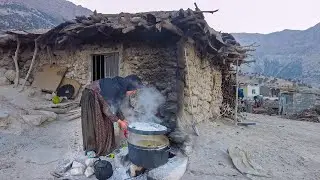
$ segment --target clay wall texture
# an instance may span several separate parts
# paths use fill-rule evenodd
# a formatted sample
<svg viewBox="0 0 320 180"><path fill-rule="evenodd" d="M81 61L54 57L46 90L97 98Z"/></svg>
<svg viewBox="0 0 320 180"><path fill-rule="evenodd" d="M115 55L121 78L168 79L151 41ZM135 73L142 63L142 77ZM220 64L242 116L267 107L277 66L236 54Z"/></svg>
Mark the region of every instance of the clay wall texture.
<svg viewBox="0 0 320 180"><path fill-rule="evenodd" d="M195 118L197 122L212 119L219 117L222 100L222 89L221 91L222 77L221 72L218 67L211 66L206 58L200 56L195 49L194 45L190 43L184 43L183 48L187 53L179 52L177 43L159 43L134 42L130 43L109 43L102 46L86 45L79 48L75 51L54 51L40 50L30 80L32 82L34 73L44 64L53 63L68 67L66 77L74 79L78 81L83 85L90 83L91 79L91 54L101 54L113 52L119 52L120 62L120 76L125 76L131 74L136 74L143 79L144 82L155 87L166 97L167 101L160 111L160 116L166 120L167 126L174 128L177 116L181 111L185 111L189 113L193 112ZM24 78L32 60L33 49L29 48L20 52L19 63L22 78ZM14 69L13 59L8 56L9 52L4 52L0 60L1 68ZM191 98L193 102L193 109L189 104ZM188 74L190 79L190 88L188 84ZM189 90L192 92L190 97Z"/></svg>

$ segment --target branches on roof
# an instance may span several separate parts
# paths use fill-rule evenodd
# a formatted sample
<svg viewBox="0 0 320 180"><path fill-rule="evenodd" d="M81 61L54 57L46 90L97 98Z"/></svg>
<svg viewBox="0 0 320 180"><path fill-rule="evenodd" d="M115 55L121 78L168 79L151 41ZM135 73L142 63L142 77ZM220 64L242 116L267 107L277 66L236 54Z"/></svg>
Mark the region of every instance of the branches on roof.
<svg viewBox="0 0 320 180"><path fill-rule="evenodd" d="M197 12L206 13L211 13L212 14L218 11L219 11L219 9L211 11L201 11L198 7L196 3L194 3L195 7L195 11Z"/></svg>
<svg viewBox="0 0 320 180"><path fill-rule="evenodd" d="M231 34L221 33L212 29L204 19L203 13L213 13L219 10L209 11L201 11L195 2L195 11L189 9L185 10L181 9L178 11L165 11L151 12L131 14L127 13L113 14L103 14L95 12L89 17L82 16L76 17L74 20L65 22L43 34L39 34L22 32L8 33L19 38L22 43L34 43L36 37L39 48L43 48L49 46L56 49L74 48L81 44L96 43L97 40L105 40L117 38L122 38L128 40L131 38L141 38L146 37L142 34L149 34L180 37L181 38L191 38L195 43L198 51L202 54L211 54L215 55L220 54L218 59L229 58L242 60L248 56L247 52L254 51L254 45L244 46L240 45ZM164 36L155 36L161 40Z"/></svg>

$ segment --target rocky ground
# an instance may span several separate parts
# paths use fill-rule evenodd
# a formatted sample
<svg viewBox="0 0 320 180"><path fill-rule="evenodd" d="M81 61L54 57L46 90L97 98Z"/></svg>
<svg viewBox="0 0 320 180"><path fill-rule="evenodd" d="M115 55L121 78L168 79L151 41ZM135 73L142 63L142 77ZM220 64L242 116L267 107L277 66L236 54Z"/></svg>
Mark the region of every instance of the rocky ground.
<svg viewBox="0 0 320 180"><path fill-rule="evenodd" d="M237 146L241 147L252 155L252 159L268 172L271 178L257 177L251 177L250 179L304 179L313 180L320 179L320 124L318 123L296 121L283 119L271 116L248 114L247 119L248 122L256 122L257 126L243 127L236 127L231 122L225 121L219 121L215 123L210 123L202 124L198 127L201 134L195 142L195 147L194 152L190 158L187 172L183 178L185 180L190 180L199 179L206 180L217 179L221 180L238 179L248 179L248 178L237 171L234 167L226 150L231 146Z"/></svg>
<svg viewBox="0 0 320 180"><path fill-rule="evenodd" d="M65 121L44 122L41 126L34 126L25 122L21 117L29 111L35 106L48 103L39 94L34 97L30 97L30 90L20 93L15 89L10 86L7 87L1 86L0 91L0 110L9 114L9 124L5 127L0 127L0 179L6 180L15 179L23 179L27 180L42 179L53 179L50 173L55 167L59 161L77 155L80 151L81 137L80 130L81 122L78 120L65 122Z"/></svg>
<svg viewBox="0 0 320 180"><path fill-rule="evenodd" d="M247 121L257 122L257 126L245 127L236 127L230 122L225 120L212 123L204 123L199 125L200 136L195 141L194 151L189 160L188 170L182 179L186 180L203 179L247 179L247 177L238 172L233 165L226 150L231 146L240 146L251 154L254 161L262 166L272 177L267 179L320 179L320 173L319 169L320 165L320 123L304 122L281 119L274 116L254 115L248 114ZM65 159L71 159L74 157L82 155L81 146L81 124L79 119L71 121L64 121L57 119L56 121L46 122L39 126L32 126L23 121L21 117L34 106L46 102L39 94L29 98L30 91L20 94L16 90L9 86L3 87L0 88L0 110L10 113L9 124L5 127L0 127L0 179L6 180L21 179L25 180L46 179L54 179L49 173L54 170L58 163ZM251 179L265 179L267 178L251 176Z"/></svg>

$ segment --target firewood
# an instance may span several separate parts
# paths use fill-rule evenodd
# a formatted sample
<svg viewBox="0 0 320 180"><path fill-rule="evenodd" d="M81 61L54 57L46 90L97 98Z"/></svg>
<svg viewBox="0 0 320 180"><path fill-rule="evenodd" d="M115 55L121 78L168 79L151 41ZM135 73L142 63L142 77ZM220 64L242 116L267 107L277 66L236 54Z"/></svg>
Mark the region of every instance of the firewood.
<svg viewBox="0 0 320 180"><path fill-rule="evenodd" d="M77 112L81 112L81 108L79 108L69 111L69 113Z"/></svg>
<svg viewBox="0 0 320 180"><path fill-rule="evenodd" d="M78 114L74 114L70 116L65 116L60 119L64 121L69 121L80 118L81 117L81 113L76 113Z"/></svg>
<svg viewBox="0 0 320 180"><path fill-rule="evenodd" d="M23 91L26 83L32 70L34 63L35 60L37 55L38 50L38 46L37 39L35 41L35 47L33 56L31 62L29 69L25 78L25 80L22 86L22 90L20 91Z"/></svg>
<svg viewBox="0 0 320 180"><path fill-rule="evenodd" d="M20 50L21 41L20 40L17 36L16 38L17 42L17 47L15 52L15 56L13 58L15 66L16 74L14 82L14 87L17 87L19 83L19 75L20 73L18 63L18 54Z"/></svg>
<svg viewBox="0 0 320 180"><path fill-rule="evenodd" d="M85 27L85 25L81 24L72 24L67 26L61 30L60 29L60 33L66 33L66 32L75 30Z"/></svg>
<svg viewBox="0 0 320 180"><path fill-rule="evenodd" d="M41 108L37 110L43 110L57 113L58 114L65 114L69 112L69 111L74 109L79 106L77 104L73 104L75 105L72 105L66 108Z"/></svg>
<svg viewBox="0 0 320 180"><path fill-rule="evenodd" d="M135 30L135 26L130 26L128 27L127 27L123 29L122 28L122 33L125 34L134 30Z"/></svg>
<svg viewBox="0 0 320 180"><path fill-rule="evenodd" d="M163 28L164 28L178 35L183 36L183 31L177 27L175 26L171 23L167 21L162 21L157 27L160 32L162 27Z"/></svg>
<svg viewBox="0 0 320 180"><path fill-rule="evenodd" d="M76 102L65 102L67 103L53 104L41 106L38 106L34 108L35 110L43 108L65 108L75 104L79 105L78 104L80 103Z"/></svg>
<svg viewBox="0 0 320 180"><path fill-rule="evenodd" d="M212 14L219 11L219 9L215 9L217 10L209 11L197 11L195 12L207 13L211 13Z"/></svg>

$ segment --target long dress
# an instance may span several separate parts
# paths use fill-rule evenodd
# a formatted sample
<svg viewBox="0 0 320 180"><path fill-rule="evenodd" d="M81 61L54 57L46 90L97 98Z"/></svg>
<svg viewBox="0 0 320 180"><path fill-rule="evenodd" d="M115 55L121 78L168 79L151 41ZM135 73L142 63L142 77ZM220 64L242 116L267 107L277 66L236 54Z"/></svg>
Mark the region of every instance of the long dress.
<svg viewBox="0 0 320 180"><path fill-rule="evenodd" d="M111 112L110 107L106 101L102 96L98 80L89 85L85 88L82 94L81 101L81 119L82 125L83 147L84 151L88 152L89 151L95 151L97 156L101 156L106 155L113 151L115 147L115 137L113 123L117 121L118 117Z"/></svg>

